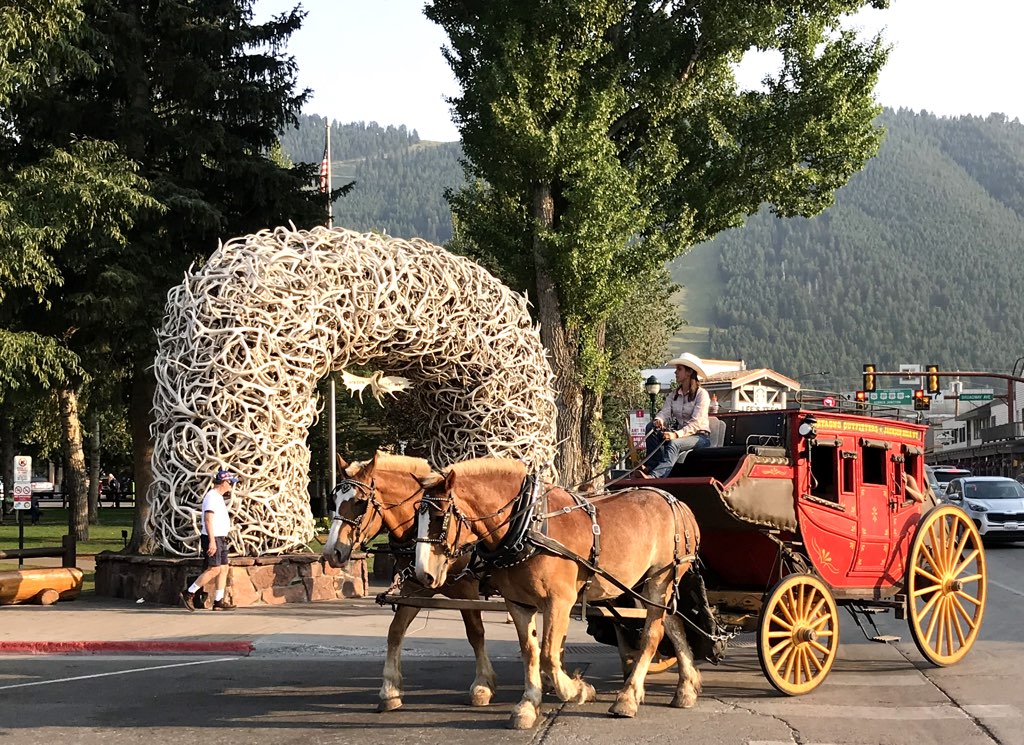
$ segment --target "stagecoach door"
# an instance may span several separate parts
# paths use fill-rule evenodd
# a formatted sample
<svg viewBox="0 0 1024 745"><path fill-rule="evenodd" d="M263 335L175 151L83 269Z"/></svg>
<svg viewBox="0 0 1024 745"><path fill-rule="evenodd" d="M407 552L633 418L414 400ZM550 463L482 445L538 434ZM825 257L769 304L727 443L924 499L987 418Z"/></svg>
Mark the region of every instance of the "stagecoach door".
<svg viewBox="0 0 1024 745"><path fill-rule="evenodd" d="M903 582L906 553L910 546L912 537L921 513L921 505L907 494L904 474L911 474L921 489L923 478L923 452L915 447L904 445L898 449L894 447L890 457L892 465L892 479L890 485L890 512L891 558L886 574L889 581L896 583Z"/></svg>
<svg viewBox="0 0 1024 745"><path fill-rule="evenodd" d="M907 495L904 482L907 460L906 449L900 443L862 437L857 439L858 453L861 464L859 471L859 541L854 575L873 578L873 584L891 585L902 583L905 558L902 551L910 544L904 534L911 529L919 512L919 505ZM918 466L912 462L912 470Z"/></svg>

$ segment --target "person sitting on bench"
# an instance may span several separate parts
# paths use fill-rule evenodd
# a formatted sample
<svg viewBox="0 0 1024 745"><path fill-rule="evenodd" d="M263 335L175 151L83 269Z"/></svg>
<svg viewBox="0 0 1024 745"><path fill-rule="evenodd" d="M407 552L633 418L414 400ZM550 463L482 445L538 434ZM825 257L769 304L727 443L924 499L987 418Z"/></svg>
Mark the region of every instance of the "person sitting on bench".
<svg viewBox="0 0 1024 745"><path fill-rule="evenodd" d="M681 357L671 360L668 364L675 367L676 390L667 395L663 406L646 430L647 458L644 465L647 477L662 478L667 477L682 453L710 446L709 408L710 396L700 384L701 379L706 377L701 360L691 353L685 353Z"/></svg>

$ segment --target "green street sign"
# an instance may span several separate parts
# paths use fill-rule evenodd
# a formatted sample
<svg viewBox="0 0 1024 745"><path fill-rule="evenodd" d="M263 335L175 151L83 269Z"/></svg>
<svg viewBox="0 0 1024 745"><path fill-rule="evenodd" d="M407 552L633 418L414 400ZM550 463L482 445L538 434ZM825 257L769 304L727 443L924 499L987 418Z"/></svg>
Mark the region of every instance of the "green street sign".
<svg viewBox="0 0 1024 745"><path fill-rule="evenodd" d="M893 389L878 389L867 394L869 402L879 404L906 404L908 405L913 403L913 390L903 388Z"/></svg>
<svg viewBox="0 0 1024 745"><path fill-rule="evenodd" d="M989 401L993 399L993 393L989 392L988 393L974 392L962 392L959 396L959 401Z"/></svg>

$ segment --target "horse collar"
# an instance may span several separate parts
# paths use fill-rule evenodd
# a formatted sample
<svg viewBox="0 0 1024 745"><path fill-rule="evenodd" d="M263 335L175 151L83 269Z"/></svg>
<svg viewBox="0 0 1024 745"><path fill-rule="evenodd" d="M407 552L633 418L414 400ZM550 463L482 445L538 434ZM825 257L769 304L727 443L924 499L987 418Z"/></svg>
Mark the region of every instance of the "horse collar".
<svg viewBox="0 0 1024 745"><path fill-rule="evenodd" d="M513 503L511 513L506 523L508 529L495 548L491 551L477 542L474 552L481 562L493 568L504 569L520 564L533 556L537 548L528 538L539 500L540 480L536 474L529 474L525 478Z"/></svg>

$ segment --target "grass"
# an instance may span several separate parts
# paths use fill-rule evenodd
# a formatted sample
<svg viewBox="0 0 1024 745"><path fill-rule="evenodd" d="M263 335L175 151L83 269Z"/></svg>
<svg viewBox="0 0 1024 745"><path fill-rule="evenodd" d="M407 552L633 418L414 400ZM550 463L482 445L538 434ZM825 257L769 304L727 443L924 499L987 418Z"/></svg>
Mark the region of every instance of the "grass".
<svg viewBox="0 0 1024 745"><path fill-rule="evenodd" d="M101 525L89 525L89 540L77 544L77 553L81 555L92 555L107 550L121 550L124 546L121 530L127 530L130 538L134 514L134 508L126 508L103 508L100 512ZM39 524L31 526L26 510L24 530L24 548L49 547L60 547L62 537L68 533L68 513L66 509L43 507ZM0 549L18 549L18 532L17 515L6 515L0 529Z"/></svg>

